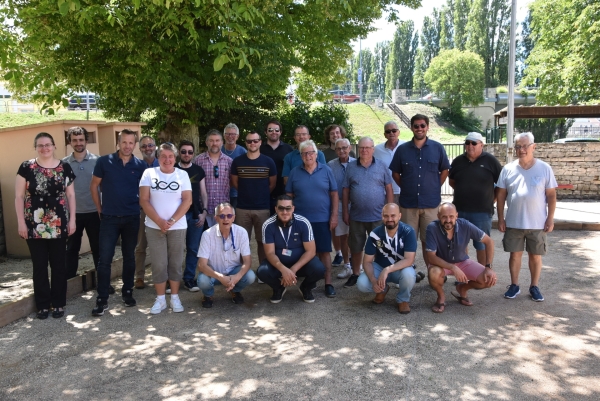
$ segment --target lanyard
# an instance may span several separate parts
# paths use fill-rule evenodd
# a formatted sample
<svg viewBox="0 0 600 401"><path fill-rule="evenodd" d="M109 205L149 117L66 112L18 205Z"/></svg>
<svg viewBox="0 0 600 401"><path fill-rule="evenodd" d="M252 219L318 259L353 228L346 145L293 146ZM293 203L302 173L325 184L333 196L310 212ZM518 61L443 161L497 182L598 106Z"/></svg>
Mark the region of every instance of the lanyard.
<svg viewBox="0 0 600 401"><path fill-rule="evenodd" d="M280 232L284 241L285 241L286 246L286 250L288 248L288 244L289 238L291 234L291 225L289 228L287 239L285 237L283 233L283 231L281 227L279 227Z"/></svg>
<svg viewBox="0 0 600 401"><path fill-rule="evenodd" d="M233 226L230 230L231 241L233 250L235 251L235 245L234 241ZM223 244L223 248L225 251L229 250L225 248L226 242L226 241L222 234L223 233L221 233Z"/></svg>

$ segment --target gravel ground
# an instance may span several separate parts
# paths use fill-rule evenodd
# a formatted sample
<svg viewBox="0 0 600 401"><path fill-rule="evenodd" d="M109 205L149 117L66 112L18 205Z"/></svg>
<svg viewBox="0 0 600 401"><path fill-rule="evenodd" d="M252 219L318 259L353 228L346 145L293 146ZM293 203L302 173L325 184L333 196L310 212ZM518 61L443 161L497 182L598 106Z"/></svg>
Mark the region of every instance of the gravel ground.
<svg viewBox="0 0 600 401"><path fill-rule="evenodd" d="M521 275L522 294L512 301L501 298L509 282L508 255L502 251L499 232L493 232L496 248L495 266L500 283L492 289L470 292L474 307L460 306L450 295L452 282L445 284L449 303L444 314L431 313L436 294L424 282L414 287L410 315L399 315L392 290L383 305L371 304L372 295L359 293L356 288L343 289L344 280L333 280L339 296L330 300L324 296L322 283L315 291L316 303L305 304L293 286L279 305L269 304L270 289L265 284L254 284L244 291L245 305L234 305L222 289L217 290L213 309L200 308L200 293L181 292L185 312L176 314L168 309L156 316L148 314L155 297L152 286L134 293L139 306L126 309L118 294L109 301L110 308L102 318L91 317L95 293L87 292L69 300L65 318L38 321L33 314L0 329L0 400L48 399L83 400L230 400L234 399L291 400L600 400L600 321L598 249L600 232L559 231L551 233L540 286L547 301L533 303L526 294L530 278L526 266ZM119 279L112 282L119 289Z"/></svg>

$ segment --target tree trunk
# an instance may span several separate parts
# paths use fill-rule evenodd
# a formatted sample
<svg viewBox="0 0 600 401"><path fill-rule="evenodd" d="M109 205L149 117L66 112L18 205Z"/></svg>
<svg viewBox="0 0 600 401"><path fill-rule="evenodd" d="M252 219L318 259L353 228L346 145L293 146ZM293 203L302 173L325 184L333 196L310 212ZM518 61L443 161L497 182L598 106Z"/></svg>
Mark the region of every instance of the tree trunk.
<svg viewBox="0 0 600 401"><path fill-rule="evenodd" d="M172 143L178 147L181 140L188 140L193 143L198 155L204 148L204 143L200 144L199 131L198 125L196 124L183 123L184 119L186 118L183 113L173 112L169 112L167 115L166 127L159 133L159 141Z"/></svg>

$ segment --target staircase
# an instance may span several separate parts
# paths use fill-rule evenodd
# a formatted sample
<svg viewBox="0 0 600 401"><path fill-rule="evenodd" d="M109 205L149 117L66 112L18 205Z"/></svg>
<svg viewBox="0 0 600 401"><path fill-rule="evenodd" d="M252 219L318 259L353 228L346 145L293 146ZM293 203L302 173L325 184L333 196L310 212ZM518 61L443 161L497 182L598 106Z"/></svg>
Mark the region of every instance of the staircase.
<svg viewBox="0 0 600 401"><path fill-rule="evenodd" d="M395 103L387 103L387 105L398 118L409 128L411 128L410 120Z"/></svg>

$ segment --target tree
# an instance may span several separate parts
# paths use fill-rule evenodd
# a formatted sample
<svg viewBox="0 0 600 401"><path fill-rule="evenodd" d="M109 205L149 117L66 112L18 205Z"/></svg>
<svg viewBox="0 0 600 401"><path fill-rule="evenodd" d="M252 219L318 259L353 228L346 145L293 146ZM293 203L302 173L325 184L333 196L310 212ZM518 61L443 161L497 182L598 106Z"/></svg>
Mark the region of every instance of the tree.
<svg viewBox="0 0 600 401"><path fill-rule="evenodd" d="M459 114L463 105L475 106L483 103L484 99L483 95L484 85L484 63L480 56L472 52L454 49L440 51L439 55L432 60L424 76L425 81L429 86L436 93L447 102L449 111L454 114Z"/></svg>
<svg viewBox="0 0 600 401"><path fill-rule="evenodd" d="M398 24L394 35L394 39L391 44L390 53L386 70L386 91L389 96L391 94L391 90L395 88L396 80L398 80L399 88L408 89L412 88L412 83L416 52L418 45L418 33L413 33L414 29L414 25L413 21L405 21Z"/></svg>
<svg viewBox="0 0 600 401"><path fill-rule="evenodd" d="M517 43L517 70L517 81L519 82L523 79L524 75L524 71L526 67L526 61L530 54L533 48L534 43L533 41L531 24L532 20L531 10L529 10L525 19L521 25L521 32L519 41Z"/></svg>
<svg viewBox="0 0 600 401"><path fill-rule="evenodd" d="M597 1L575 0L564 0L546 1L536 0L530 6L532 17L532 33L534 45L527 60L524 83L532 85L539 79L539 89L535 99L542 104L562 104L581 103L600 98L600 54L598 50L600 46L600 5Z"/></svg>
<svg viewBox="0 0 600 401"><path fill-rule="evenodd" d="M423 20L423 26L420 38L421 47L423 52L423 61L425 68L429 65L430 61L439 53L440 49L441 21L441 13L434 7L431 17L425 16Z"/></svg>
<svg viewBox="0 0 600 401"><path fill-rule="evenodd" d="M424 75L427 69L424 52L422 48L419 48L415 60L415 64L413 80L413 90L420 92L426 88L425 80Z"/></svg>
<svg viewBox="0 0 600 401"><path fill-rule="evenodd" d="M453 0L448 0L447 5L443 6L440 12L440 49L450 49L454 48L453 33Z"/></svg>
<svg viewBox="0 0 600 401"><path fill-rule="evenodd" d="M467 30L466 30L469 12L471 5L471 0L455 0L454 8L453 13L453 22L454 38L453 36L454 47L460 50L465 50L467 39Z"/></svg>
<svg viewBox="0 0 600 401"><path fill-rule="evenodd" d="M419 0L387 0L371 1L343 0L309 1L275 0L264 2L252 0L223 1L205 0L159 0L144 2L137 0L25 0L8 3L0 11L0 67L11 88L21 94L33 93L33 100L56 104L64 101L71 92L87 90L99 94L102 108L110 118L139 120L142 114L151 111L164 123L166 137L174 141L185 138L197 139L198 128L220 113L247 107L271 108L280 101L294 71L298 71L298 96L307 98L323 96L351 52L350 41L369 32L371 22L396 3L417 7Z"/></svg>
<svg viewBox="0 0 600 401"><path fill-rule="evenodd" d="M373 73L370 75L368 83L369 85L369 93L376 93L384 96L385 88L385 73L389 55L390 43L386 41L376 44L373 51L372 66Z"/></svg>

